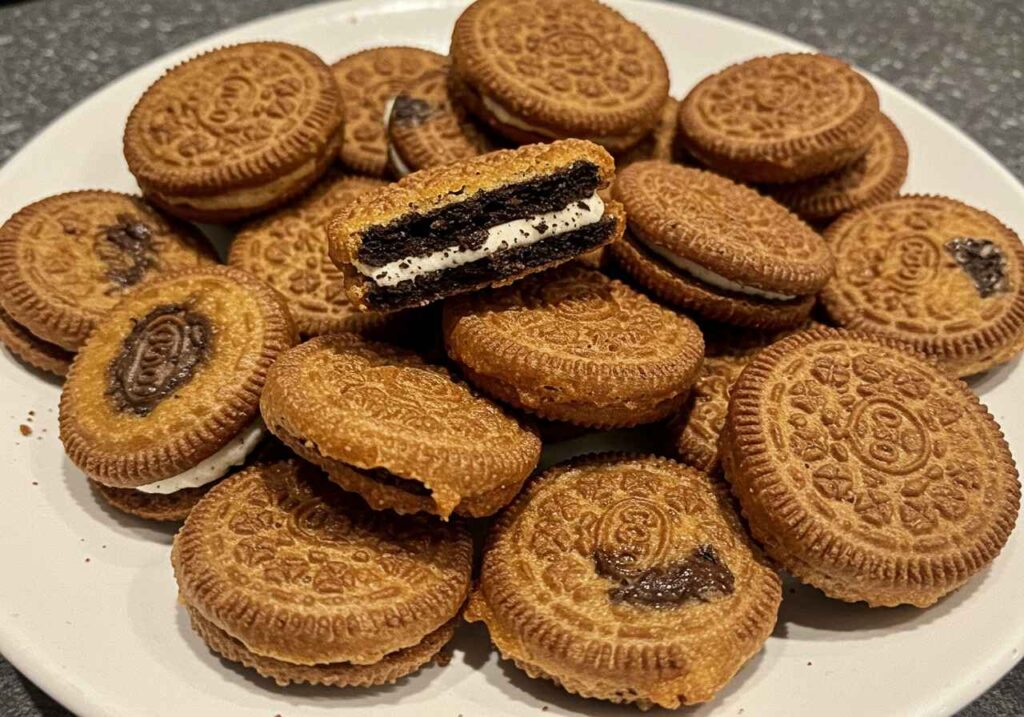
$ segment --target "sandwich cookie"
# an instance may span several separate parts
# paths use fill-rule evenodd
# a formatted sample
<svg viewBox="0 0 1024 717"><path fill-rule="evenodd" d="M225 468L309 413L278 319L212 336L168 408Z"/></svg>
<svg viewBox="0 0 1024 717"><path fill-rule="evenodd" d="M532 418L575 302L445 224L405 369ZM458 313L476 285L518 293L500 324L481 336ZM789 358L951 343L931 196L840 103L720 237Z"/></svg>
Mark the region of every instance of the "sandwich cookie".
<svg viewBox="0 0 1024 717"><path fill-rule="evenodd" d="M622 427L662 420L680 407L700 368L704 342L695 323L658 305L625 285L578 264L570 264L499 289L455 298L444 305L444 331L447 351L469 380L486 393L540 417L598 428Z"/></svg>
<svg viewBox="0 0 1024 717"><path fill-rule="evenodd" d="M811 228L780 205L750 189L710 172L654 160L635 163L622 171L613 188L613 197L623 203L630 220L625 238L608 248L612 256L635 281L663 300L695 312L708 319L766 330L794 327L806 321L817 293L828 280L834 265L824 241Z"/></svg>
<svg viewBox="0 0 1024 717"><path fill-rule="evenodd" d="M563 0L553 3L542 0L477 0L464 11L455 24L450 51L461 102L497 132L518 144L573 137L590 140L614 152L623 152L639 142L657 123L669 89L668 70L660 50L641 28L597 0Z"/></svg>
<svg viewBox="0 0 1024 717"><path fill-rule="evenodd" d="M259 400L267 371L279 353L295 342L295 331L283 299L269 286L242 272L222 266L184 272L138 286L104 318L74 360L60 399L60 437L71 462L95 482L115 490L99 489L115 506L144 517L181 520L206 486L244 462L265 433L259 414Z"/></svg>
<svg viewBox="0 0 1024 717"><path fill-rule="evenodd" d="M300 334L307 336L361 329L380 324L384 317L380 313L355 311L347 299L341 273L329 258L327 251L327 225L332 215L364 192L384 186L383 181L329 171L316 187L295 203L242 227L230 245L228 264L251 274L268 283L284 296Z"/></svg>
<svg viewBox="0 0 1024 717"><path fill-rule="evenodd" d="M396 518L369 510L361 500L334 487L315 467L293 460L250 467L215 486L196 506L177 535L170 555L182 602L190 614L193 629L212 650L228 660L238 662L282 686L297 683L338 687L389 684L431 662L453 635L458 614L471 586L472 539L464 527L419 517Z"/></svg>
<svg viewBox="0 0 1024 717"><path fill-rule="evenodd" d="M268 429L298 455L324 468L332 480L347 490L358 493L375 509L388 508L400 513L429 512L447 519L453 512L476 517L490 515L509 502L538 462L541 447L539 439L487 400L475 396L467 387L454 381L445 369L424 363L415 353L347 334L317 337L283 354L270 371L260 407Z"/></svg>
<svg viewBox="0 0 1024 717"><path fill-rule="evenodd" d="M841 60L820 54L781 54L756 58L731 66L700 81L683 100L679 109L680 141L695 158L717 172L741 181L774 183L793 182L833 172L854 162L867 151L880 115L878 97L870 82Z"/></svg>
<svg viewBox="0 0 1024 717"><path fill-rule="evenodd" d="M62 377L66 375L72 361L74 354L58 346L37 337L12 319L7 313L0 309L0 343L21 361L37 369Z"/></svg>
<svg viewBox="0 0 1024 717"><path fill-rule="evenodd" d="M872 135L867 152L860 158L849 165L823 177L782 185L767 185L762 189L777 201L786 206L809 222L819 223L828 222L844 212L895 198L907 176L908 152L905 140L896 125L887 116L882 115Z"/></svg>
<svg viewBox="0 0 1024 717"><path fill-rule="evenodd" d="M165 217L136 196L98 190L87 190L55 195L26 206L0 226L0 304L10 320L36 338L17 339L8 331L6 344L17 351L19 347L37 357L49 352L48 364L61 355L41 342L72 352L79 348L99 321L105 319L124 293L138 284L169 273L216 263L216 256L206 240L192 227Z"/></svg>
<svg viewBox="0 0 1024 717"><path fill-rule="evenodd" d="M206 222L227 222L242 219L278 206L312 186L336 155L341 141L342 117L341 98L329 68L313 52L282 42L253 42L211 50L170 70L145 92L129 115L124 136L124 156L144 195L157 205L182 218Z"/></svg>
<svg viewBox="0 0 1024 717"><path fill-rule="evenodd" d="M964 377L1007 362L1024 349L1024 250L1016 233L988 213L947 197L915 195L902 197L844 215L829 228L825 237L836 259L836 275L821 294L822 302L831 319L842 326L905 342L940 362L948 371Z"/></svg>
<svg viewBox="0 0 1024 717"><path fill-rule="evenodd" d="M388 168L388 145L386 124L391 101L408 85L429 77L439 77L447 58L434 52L413 47L393 46L368 49L343 58L331 66L341 96L345 117L344 137L339 154L342 164L354 171L375 176L385 176Z"/></svg>
<svg viewBox="0 0 1024 717"><path fill-rule="evenodd" d="M499 151L457 163L420 171L384 188L361 195L336 217L329 230L331 259L343 270L350 301L361 310L388 310L423 305L445 297L511 281L567 261L617 239L623 230L624 216L619 202L603 200L598 192L613 181L614 165L611 155L596 145L582 140L567 140Z"/></svg>
<svg viewBox="0 0 1024 717"><path fill-rule="evenodd" d="M710 700L759 649L774 628L781 599L781 582L750 541L732 507L726 489L706 476L662 457L606 454L573 460L550 469L534 481L499 518L491 530L478 583L465 612L467 621L483 621L500 653L532 677L549 679L573 694L620 703L634 703L642 709L657 706L673 709Z"/></svg>
<svg viewBox="0 0 1024 717"><path fill-rule="evenodd" d="M967 386L900 344L855 332L819 329L797 334L764 349L742 373L732 392L722 446L723 467L751 530L768 554L796 577L837 599L877 606L908 604L925 607L957 588L992 561L1011 534L1018 512L1020 489L1012 455L996 422Z"/></svg>
<svg viewBox="0 0 1024 717"><path fill-rule="evenodd" d="M450 79L450 68L446 65L441 71L425 74L405 85L385 109L385 122L388 144L388 166L393 176L402 177L414 171L465 160L496 149L501 144L493 135L472 119L454 96Z"/></svg>

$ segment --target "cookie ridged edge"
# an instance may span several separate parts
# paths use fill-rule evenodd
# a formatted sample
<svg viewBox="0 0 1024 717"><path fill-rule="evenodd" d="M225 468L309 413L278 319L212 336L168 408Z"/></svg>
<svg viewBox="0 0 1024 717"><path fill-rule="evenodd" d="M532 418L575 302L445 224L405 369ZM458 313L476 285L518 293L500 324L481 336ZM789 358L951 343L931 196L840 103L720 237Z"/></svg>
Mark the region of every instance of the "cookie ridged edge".
<svg viewBox="0 0 1024 717"><path fill-rule="evenodd" d="M80 352L72 363L59 404L59 434L69 459L88 476L96 481L115 487L130 488L179 474L214 454L259 415L259 401L269 368L280 353L296 342L296 331L284 300L277 292L263 282L242 271L224 266L215 266L169 274L160 279L159 284L191 276L212 274L241 284L256 296L266 321L263 345L246 381L234 388L231 394L220 397L220 408L216 412L203 416L197 427L181 435L163 449L147 447L134 454L109 454L95 449L79 429L74 413L74 401L68 388L75 375L75 367L80 359ZM158 283L154 281L145 286L151 287ZM82 350L88 351L88 340Z"/></svg>
<svg viewBox="0 0 1024 717"><path fill-rule="evenodd" d="M908 353L908 359L926 364L952 383L969 404L980 409L979 419L989 424L1006 448L998 463L1016 477L1018 473L1001 428L984 405L965 383L942 372L935 362L911 349L908 344L856 331L818 328L797 333L761 350L745 368L733 388L721 444L723 467L752 533L768 554L795 576L823 590L828 596L848 602L866 601L871 607L910 604L925 608L964 583L998 555L1013 530L1020 502L1020 487L1017 480L1007 481L1007 509L995 516L977 542L957 560L948 554L940 560L913 555L881 556L850 542L838 531L829 532L784 489L776 491L760 490L762 499L767 498L774 518L768 516L763 506L750 499L754 483L763 487L779 483L778 472L767 455L767 430L761 431L772 419L761 415L758 409L760 394L777 361L796 349L821 340L857 341ZM880 581L867 589L875 593L869 596L861 584L850 588L843 579L862 575L882 576ZM784 531L799 537L801 555L787 549L777 537ZM762 525L762 521L781 524L782 530ZM821 563L812 566L804 558L809 554Z"/></svg>
<svg viewBox="0 0 1024 717"><path fill-rule="evenodd" d="M73 354L62 348L37 337L13 319L0 308L0 342L7 350L21 361L35 368L60 377L65 377L73 359Z"/></svg>
<svg viewBox="0 0 1024 717"><path fill-rule="evenodd" d="M868 80L846 62L824 54L803 52L765 55L732 64L703 79L681 100L678 117L680 141L693 156L728 175L747 181L781 183L800 180L834 171L860 157L867 148L867 139L880 114L877 92ZM822 58L830 62L839 63L856 76L864 89L865 101L843 122L817 132L811 137L805 135L764 143L732 142L706 129L691 107L691 98L696 91L734 68L752 61L784 56L801 56ZM800 170L775 166L804 156ZM810 159L806 158L809 143L817 150Z"/></svg>
<svg viewBox="0 0 1024 717"><path fill-rule="evenodd" d="M830 245L851 225L857 222L863 214L876 210L890 203L901 203L907 200L926 200L966 207L990 219L1010 237L1018 239L1013 249L1021 269L1020 286L1010 311L997 322L965 337L936 338L932 336L923 338L895 335L866 321L861 312L843 302L837 302L831 282L824 287L820 295L821 303L830 318L843 328L909 345L919 352L928 355L962 376L982 371L1009 360L1017 351L1010 351L1009 356L1004 356L1005 351L997 351L989 361L978 363L979 354L984 354L986 350L1019 346L1024 338L1024 247L1015 231L987 211L946 196L930 194L905 194L886 201L845 213L829 226L824 235L825 241Z"/></svg>
<svg viewBox="0 0 1024 717"><path fill-rule="evenodd" d="M181 522L186 518L192 509L207 492L211 485L183 489L167 494L146 493L130 488L121 488L109 486L90 480L90 487L112 507L123 512L143 519L162 522Z"/></svg>
<svg viewBox="0 0 1024 717"><path fill-rule="evenodd" d="M304 47L281 41L256 41L220 46L197 54L168 69L146 90L133 107L126 122L123 139L123 152L129 168L146 194L165 194L202 196L237 188L255 187L277 178L287 171L296 169L304 162L320 156L343 127L343 114L337 85L329 68L318 55ZM238 162L220 163L201 168L191 167L180 172L150 162L134 146L142 137L138 114L143 103L156 86L185 65L208 55L240 47L269 48L283 47L301 56L322 75L324 86L317 94L314 106L301 131L290 135L286 141L280 140L262 150L256 158L246 157Z"/></svg>

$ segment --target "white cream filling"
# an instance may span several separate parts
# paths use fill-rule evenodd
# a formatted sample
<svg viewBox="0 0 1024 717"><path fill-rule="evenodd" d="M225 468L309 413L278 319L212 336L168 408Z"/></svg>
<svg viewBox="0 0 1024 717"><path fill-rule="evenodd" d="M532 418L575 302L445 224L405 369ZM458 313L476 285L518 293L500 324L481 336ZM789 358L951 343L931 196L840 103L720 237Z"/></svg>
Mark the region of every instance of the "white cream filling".
<svg viewBox="0 0 1024 717"><path fill-rule="evenodd" d="M483 105L500 123L547 137L558 138L551 130L531 124L514 115L501 105L485 95L479 95ZM622 138L610 136L587 136L581 138L603 145Z"/></svg>
<svg viewBox="0 0 1024 717"><path fill-rule="evenodd" d="M390 119L397 95L387 99L384 110L383 119L383 123L387 147L387 152L390 165L400 178L409 174L413 171L403 160L391 142L389 133Z"/></svg>
<svg viewBox="0 0 1024 717"><path fill-rule="evenodd" d="M139 486L134 489L144 493L159 494L169 494L188 488L196 488L212 482L224 476L231 467L243 464L248 456L264 436L266 429L262 419L257 419L218 451L195 466L175 476Z"/></svg>
<svg viewBox="0 0 1024 717"><path fill-rule="evenodd" d="M381 286L391 286L427 274L445 270L473 262L500 252L533 244L553 236L573 231L598 222L604 215L604 203L595 191L588 199L573 202L562 209L500 224L488 229L486 239L478 249L462 249L456 244L432 253L416 257L406 257L381 266L370 266L356 260L352 263L359 272Z"/></svg>
<svg viewBox="0 0 1024 717"><path fill-rule="evenodd" d="M637 239L648 249L674 266L702 282L718 288L738 293L779 301L787 301L797 298L797 296L784 294L758 288L738 283L720 275L692 261L677 255L655 244Z"/></svg>

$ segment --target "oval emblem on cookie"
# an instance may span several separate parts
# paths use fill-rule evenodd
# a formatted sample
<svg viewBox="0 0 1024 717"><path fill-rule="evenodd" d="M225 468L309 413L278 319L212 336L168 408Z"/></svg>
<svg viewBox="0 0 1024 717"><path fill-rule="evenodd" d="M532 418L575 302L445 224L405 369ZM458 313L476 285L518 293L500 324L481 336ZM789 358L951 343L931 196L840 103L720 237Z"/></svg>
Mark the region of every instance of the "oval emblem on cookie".
<svg viewBox="0 0 1024 717"><path fill-rule="evenodd" d="M640 572L657 565L663 560L670 538L670 524L662 509L651 501L639 498L627 498L611 506L600 519L598 526L598 549L608 554L632 557L628 566L630 572Z"/></svg>
<svg viewBox="0 0 1024 717"><path fill-rule="evenodd" d="M920 419L894 401L883 398L870 398L854 407L850 422L850 434L853 446L858 456L870 467L889 473L900 474L908 473L922 466L928 457L930 446L928 436L921 423Z"/></svg>

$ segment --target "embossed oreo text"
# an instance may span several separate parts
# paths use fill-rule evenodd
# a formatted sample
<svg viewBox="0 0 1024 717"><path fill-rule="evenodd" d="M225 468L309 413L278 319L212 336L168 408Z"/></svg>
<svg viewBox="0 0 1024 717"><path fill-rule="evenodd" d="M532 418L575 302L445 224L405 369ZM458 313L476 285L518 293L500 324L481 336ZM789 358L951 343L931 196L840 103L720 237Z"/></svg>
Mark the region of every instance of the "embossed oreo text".
<svg viewBox="0 0 1024 717"><path fill-rule="evenodd" d="M142 416L149 414L162 400L190 381L197 367L205 361L209 353L212 334L208 318L181 305L165 305L154 309L136 324L124 341L121 350L110 366L108 394L118 410Z"/></svg>

